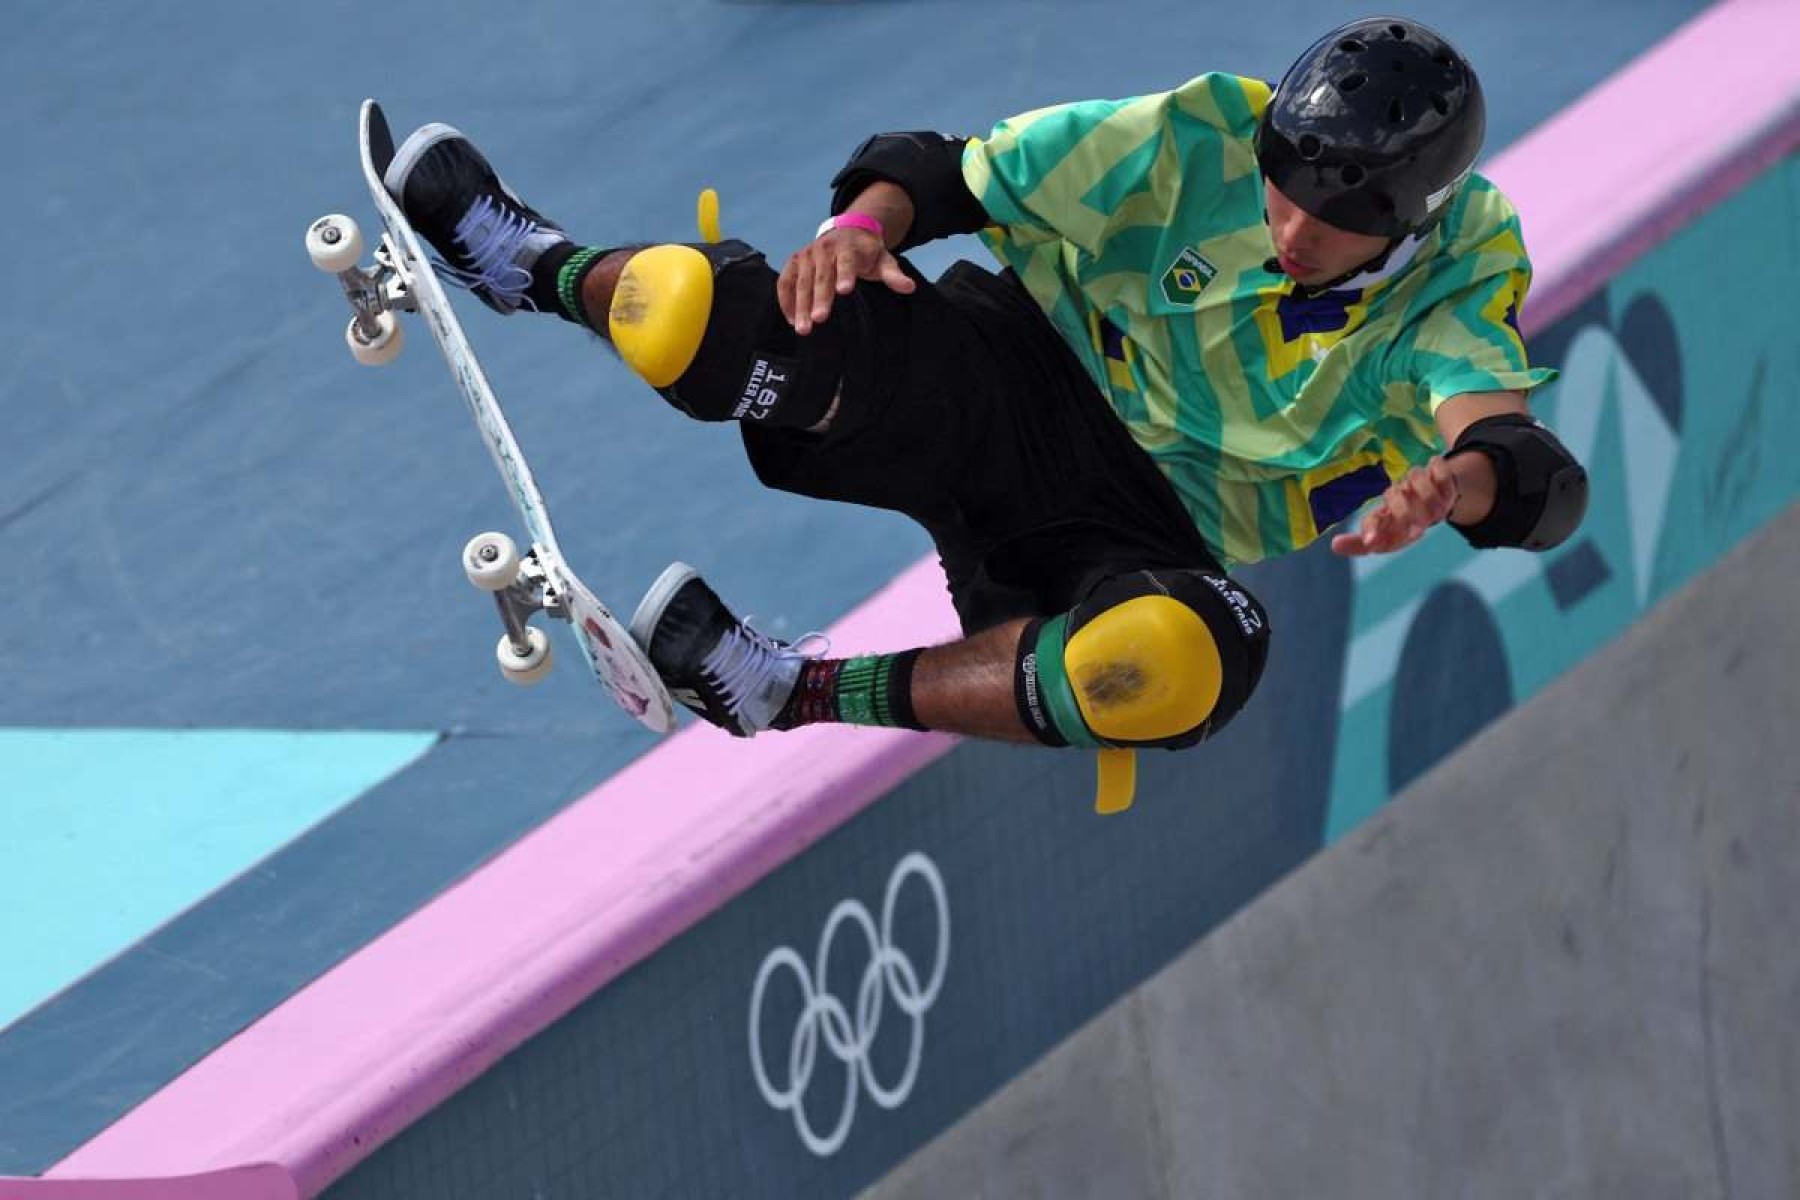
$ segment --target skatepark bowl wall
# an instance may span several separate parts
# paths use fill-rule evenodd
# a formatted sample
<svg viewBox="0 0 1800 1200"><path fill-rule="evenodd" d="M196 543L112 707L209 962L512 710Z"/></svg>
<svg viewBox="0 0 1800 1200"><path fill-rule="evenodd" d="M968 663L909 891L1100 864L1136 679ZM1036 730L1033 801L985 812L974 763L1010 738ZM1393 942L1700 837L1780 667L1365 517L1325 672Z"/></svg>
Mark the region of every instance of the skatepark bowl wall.
<svg viewBox="0 0 1800 1200"><path fill-rule="evenodd" d="M1800 10L1780 0L1730 0L1707 11L1485 168L1519 206L1538 275L1522 319L1536 360L1563 372L1534 407L1591 469L1592 512L1577 538L1550 554L1474 553L1447 535L1367 565L1312 551L1244 574L1270 607L1277 647L1257 700L1214 744L1180 755L1142 755L1136 807L1112 819L1092 813L1092 758L889 731L816 728L742 745L701 727L676 735L241 1033L46 1173L48 1178L168 1175L271 1161L306 1194L348 1198L845 1194L869 1185L1492 722L1594 654L1793 501L1800 479L1776 448L1800 443L1800 372L1786 283L1800 267L1800 68L1782 48L1800 40ZM849 652L945 639L954 632L935 562L919 563L832 629L833 645ZM1686 100L1653 123L1629 118L1670 92ZM1443 663L1466 663L1449 689Z"/></svg>

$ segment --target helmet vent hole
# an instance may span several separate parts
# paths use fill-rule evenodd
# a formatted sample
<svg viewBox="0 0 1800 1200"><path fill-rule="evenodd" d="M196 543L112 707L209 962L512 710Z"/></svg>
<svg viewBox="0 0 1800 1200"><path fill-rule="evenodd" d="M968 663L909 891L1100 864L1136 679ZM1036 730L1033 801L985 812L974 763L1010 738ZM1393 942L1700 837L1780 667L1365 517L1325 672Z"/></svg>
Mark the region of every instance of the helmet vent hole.
<svg viewBox="0 0 1800 1200"><path fill-rule="evenodd" d="M1389 105L1387 111L1387 118L1390 123L1396 125L1403 125L1406 121L1406 112L1401 100L1396 98Z"/></svg>
<svg viewBox="0 0 1800 1200"><path fill-rule="evenodd" d="M1407 37L1407 32L1405 26L1398 24L1393 24L1388 27L1391 36L1398 41L1405 41Z"/></svg>
<svg viewBox="0 0 1800 1200"><path fill-rule="evenodd" d="M1354 187L1360 185L1366 177L1366 173L1362 167L1356 164L1347 164L1341 170L1341 176L1343 183L1347 186Z"/></svg>
<svg viewBox="0 0 1800 1200"><path fill-rule="evenodd" d="M1321 140L1314 134L1303 134L1298 140L1297 147L1301 158L1307 161L1316 160L1322 152L1323 146Z"/></svg>
<svg viewBox="0 0 1800 1200"><path fill-rule="evenodd" d="M1448 68L1455 66L1452 56L1447 51L1440 51L1433 55L1433 61L1439 65Z"/></svg>
<svg viewBox="0 0 1800 1200"><path fill-rule="evenodd" d="M1355 72L1343 78L1338 85L1341 92L1347 94L1354 92L1367 82L1367 75L1361 72Z"/></svg>
<svg viewBox="0 0 1800 1200"><path fill-rule="evenodd" d="M1347 38L1339 42L1339 49L1347 53L1358 54L1365 52L1368 46L1362 41L1355 38Z"/></svg>
<svg viewBox="0 0 1800 1200"><path fill-rule="evenodd" d="M1443 95L1436 93L1432 93L1430 97L1430 102L1434 110L1440 115L1448 115L1450 108L1449 101Z"/></svg>

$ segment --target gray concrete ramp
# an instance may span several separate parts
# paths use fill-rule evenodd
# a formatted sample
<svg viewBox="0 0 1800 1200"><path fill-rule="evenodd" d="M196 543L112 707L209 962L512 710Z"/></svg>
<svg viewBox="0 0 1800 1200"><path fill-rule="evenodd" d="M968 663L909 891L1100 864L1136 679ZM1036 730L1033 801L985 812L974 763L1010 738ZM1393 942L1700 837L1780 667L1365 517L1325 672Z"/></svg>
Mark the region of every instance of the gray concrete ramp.
<svg viewBox="0 0 1800 1200"><path fill-rule="evenodd" d="M1493 1197L1767 1198L1800 1196L1800 879L1800 506L1793 507L1606 649L1479 736L1371 819L1124 999L870 1190L870 1196Z"/></svg>

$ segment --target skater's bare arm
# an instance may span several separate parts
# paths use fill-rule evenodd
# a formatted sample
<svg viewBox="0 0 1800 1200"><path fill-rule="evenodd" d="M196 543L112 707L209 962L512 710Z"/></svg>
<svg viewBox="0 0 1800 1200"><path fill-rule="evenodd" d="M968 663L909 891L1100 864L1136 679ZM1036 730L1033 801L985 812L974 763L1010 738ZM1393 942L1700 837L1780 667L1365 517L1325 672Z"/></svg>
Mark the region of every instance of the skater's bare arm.
<svg viewBox="0 0 1800 1200"><path fill-rule="evenodd" d="M1435 458L1396 481L1364 516L1357 531L1338 535L1331 540L1334 551L1351 556L1393 552L1416 542L1432 524L1449 521L1478 549L1512 545L1540 551L1562 543L1580 524L1587 507L1587 479L1581 466L1545 427L1531 419L1525 395L1517 390L1461 394L1442 404L1436 418L1450 454ZM1490 453L1504 463L1505 479Z"/></svg>
<svg viewBox="0 0 1800 1200"><path fill-rule="evenodd" d="M912 227L915 209L905 190L890 182L877 180L857 196L846 211L871 216L881 225L886 238L880 239L866 229L848 227L831 230L797 252L787 262L778 280L778 300L784 315L800 335L809 333L813 325L828 319L835 296L849 294L858 279L879 280L903 295L914 291L914 281L907 276L892 253Z"/></svg>
<svg viewBox="0 0 1800 1200"><path fill-rule="evenodd" d="M1453 447L1466 429L1478 420L1503 414L1529 414L1526 395L1519 391L1462 393L1446 401L1439 407L1436 420L1445 445ZM1489 514L1495 498L1496 477L1492 462L1480 454L1461 454L1448 461L1455 475L1459 493L1457 502L1447 519L1462 525L1475 525Z"/></svg>
<svg viewBox="0 0 1800 1200"><path fill-rule="evenodd" d="M913 203L905 190L893 183L878 179L862 192L845 211L871 216L881 224L885 233L885 247L891 251L900 245L911 230L915 214Z"/></svg>

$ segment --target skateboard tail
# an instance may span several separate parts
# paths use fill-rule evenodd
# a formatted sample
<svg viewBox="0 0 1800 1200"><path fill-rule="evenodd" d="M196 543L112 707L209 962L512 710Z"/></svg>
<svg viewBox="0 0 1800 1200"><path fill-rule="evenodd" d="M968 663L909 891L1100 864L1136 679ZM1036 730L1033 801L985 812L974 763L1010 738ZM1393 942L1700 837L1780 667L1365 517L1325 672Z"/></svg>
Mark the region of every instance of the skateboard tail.
<svg viewBox="0 0 1800 1200"><path fill-rule="evenodd" d="M370 161L378 178L384 178L395 155L395 147L390 127L379 103L371 99L364 101L364 124L368 131Z"/></svg>

